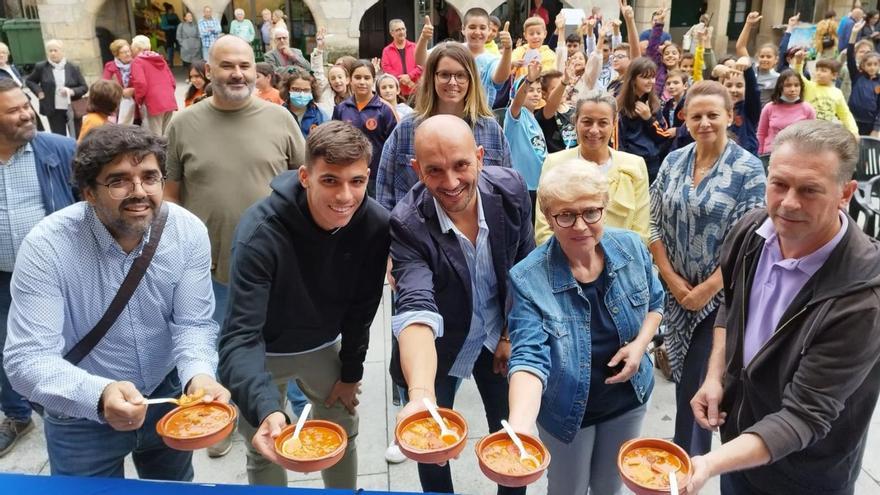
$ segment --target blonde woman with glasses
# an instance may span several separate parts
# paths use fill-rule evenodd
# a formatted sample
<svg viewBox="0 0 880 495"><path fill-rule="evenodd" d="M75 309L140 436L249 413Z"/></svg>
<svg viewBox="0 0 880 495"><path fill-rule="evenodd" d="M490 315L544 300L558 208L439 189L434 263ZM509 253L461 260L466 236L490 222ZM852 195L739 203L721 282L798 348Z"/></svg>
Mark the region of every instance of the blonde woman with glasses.
<svg viewBox="0 0 880 495"><path fill-rule="evenodd" d="M484 149L484 165L510 167L511 161L509 145L491 111L480 83L479 76L473 56L463 45L455 43L443 43L433 49L426 63L420 86L415 98L415 112L400 122L385 144L379 165L377 180L377 200L390 211L419 180L411 167L411 161L414 156L414 146L413 133L420 122L429 117L440 114L449 114L462 117L472 129L477 144Z"/></svg>

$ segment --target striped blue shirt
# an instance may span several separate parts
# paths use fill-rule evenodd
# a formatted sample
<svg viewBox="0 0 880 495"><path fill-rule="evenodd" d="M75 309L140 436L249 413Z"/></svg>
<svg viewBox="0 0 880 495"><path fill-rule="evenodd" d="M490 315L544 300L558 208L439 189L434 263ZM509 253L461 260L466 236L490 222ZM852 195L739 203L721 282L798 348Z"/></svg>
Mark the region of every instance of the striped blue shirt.
<svg viewBox="0 0 880 495"><path fill-rule="evenodd" d="M214 303L210 272L211 252L206 228L198 218L177 205L166 203L169 213L162 239L147 271L126 307L105 336L76 367L62 357L95 326L106 310L135 259L139 256L149 237L149 231L138 247L126 255L87 202L79 202L49 216L35 227L22 243L12 277L7 339L4 354L5 369L15 390L53 413L98 421L97 403L105 387L113 381L130 381L145 395L151 393L176 366L181 383L186 384L194 375L203 373L213 377L217 362L216 344L218 326L212 318Z"/></svg>
<svg viewBox="0 0 880 495"><path fill-rule="evenodd" d="M218 38L223 34L220 22L215 19L207 19L203 18L198 21L198 29L201 40L203 53L206 53Z"/></svg>
<svg viewBox="0 0 880 495"><path fill-rule="evenodd" d="M377 174L376 197L380 204L390 211L409 191L418 182L418 178L410 162L414 157L414 131L418 123L417 114L412 114L400 121L383 145ZM481 117L472 128L476 144L484 148L483 166L496 166L511 167L510 147L501 127L493 117Z"/></svg>
<svg viewBox="0 0 880 495"><path fill-rule="evenodd" d="M484 346L494 353L500 338L504 319L501 302L498 293L498 284L495 272L489 240L489 229L482 206L479 191L477 191L479 229L475 245L457 228L438 202L434 199L440 230L444 233L454 232L465 257L469 272L472 291L472 313L469 332L464 343L449 372L450 377L466 378L470 376L474 365ZM408 324L419 323L429 326L434 332L436 337L442 337L442 315L428 311L414 311L393 316L392 329L396 337Z"/></svg>
<svg viewBox="0 0 880 495"><path fill-rule="evenodd" d="M0 224L0 271L12 272L18 248L30 230L45 217L45 209L41 195L41 190L38 178L34 153L31 144L27 143L22 147L5 163L0 163Z"/></svg>

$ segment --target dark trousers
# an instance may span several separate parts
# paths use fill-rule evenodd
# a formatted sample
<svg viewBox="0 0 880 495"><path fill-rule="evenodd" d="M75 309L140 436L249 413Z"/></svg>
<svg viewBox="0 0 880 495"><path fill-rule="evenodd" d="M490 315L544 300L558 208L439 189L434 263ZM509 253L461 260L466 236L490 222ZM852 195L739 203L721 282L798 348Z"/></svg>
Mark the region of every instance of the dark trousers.
<svg viewBox="0 0 880 495"><path fill-rule="evenodd" d="M156 431L156 423L175 406L171 404L149 405L143 426L137 430L123 432L115 430L107 424L59 415L46 411L43 417L49 461L52 475L100 477L124 477L124 458L131 453L139 479L189 481L193 480L192 452L174 450L167 446ZM150 396L155 397L173 397L181 394L181 386L177 377L177 371L173 370Z"/></svg>
<svg viewBox="0 0 880 495"><path fill-rule="evenodd" d="M68 110L52 110L47 117L50 127L52 133L64 136L68 136L68 131L67 127L68 123ZM82 119L75 119L74 123L75 131L75 135L72 136L75 140L78 136L81 128Z"/></svg>
<svg viewBox="0 0 880 495"><path fill-rule="evenodd" d="M25 398L13 390L3 366L3 348L5 344L7 332L7 320L11 302L10 285L12 273L0 271L0 408L6 416L18 421L27 421L31 416L32 410Z"/></svg>
<svg viewBox="0 0 880 495"><path fill-rule="evenodd" d="M484 347L474 366L473 377L478 388L485 410L489 431L494 432L501 429L501 420L506 418L508 414L508 384L506 376L493 373L492 367L494 355ZM448 493L454 493L450 465L423 464L419 463L417 468L423 492ZM462 379L446 375L437 377L435 381L435 391L438 405L447 408L453 408L455 395ZM498 495L525 495L526 488L511 488L499 486L497 491Z"/></svg>
<svg viewBox="0 0 880 495"><path fill-rule="evenodd" d="M684 363L680 380L676 385L676 405L677 409L675 423L674 443L680 446L692 456L704 454L710 452L712 436L711 431L701 428L695 421L690 403L705 378L709 356L712 346L716 310L711 313L695 327Z"/></svg>

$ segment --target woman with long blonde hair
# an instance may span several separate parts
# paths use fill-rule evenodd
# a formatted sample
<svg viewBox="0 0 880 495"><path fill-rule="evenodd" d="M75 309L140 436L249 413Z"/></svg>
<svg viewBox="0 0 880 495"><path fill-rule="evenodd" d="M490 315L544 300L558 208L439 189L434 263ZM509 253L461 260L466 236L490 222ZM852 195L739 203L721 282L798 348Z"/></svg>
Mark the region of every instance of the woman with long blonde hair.
<svg viewBox="0 0 880 495"><path fill-rule="evenodd" d="M509 146L500 126L492 114L484 92L480 86L479 74L473 56L463 45L455 43L442 43L433 49L427 61L416 97L414 113L402 120L385 143L377 176L377 200L390 211L418 180L409 163L414 154L414 130L423 119L439 114L449 114L459 116L472 128L476 143L484 148L483 165L511 167L511 162Z"/></svg>

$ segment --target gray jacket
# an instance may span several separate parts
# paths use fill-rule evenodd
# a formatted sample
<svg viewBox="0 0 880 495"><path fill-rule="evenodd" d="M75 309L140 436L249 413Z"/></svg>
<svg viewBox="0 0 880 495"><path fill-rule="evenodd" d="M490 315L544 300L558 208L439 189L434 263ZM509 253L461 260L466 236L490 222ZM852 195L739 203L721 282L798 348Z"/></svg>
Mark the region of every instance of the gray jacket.
<svg viewBox="0 0 880 495"><path fill-rule="evenodd" d="M264 54L264 61L272 65L276 73L282 74L287 66L297 66L302 68L307 71L311 71L311 65L304 56L301 50L295 48L291 48L293 55L293 59L291 60L284 57L276 50L272 50Z"/></svg>
<svg viewBox="0 0 880 495"><path fill-rule="evenodd" d="M188 64L201 59L201 42L197 22L190 23L182 22L177 26L177 40L181 47L181 59Z"/></svg>

